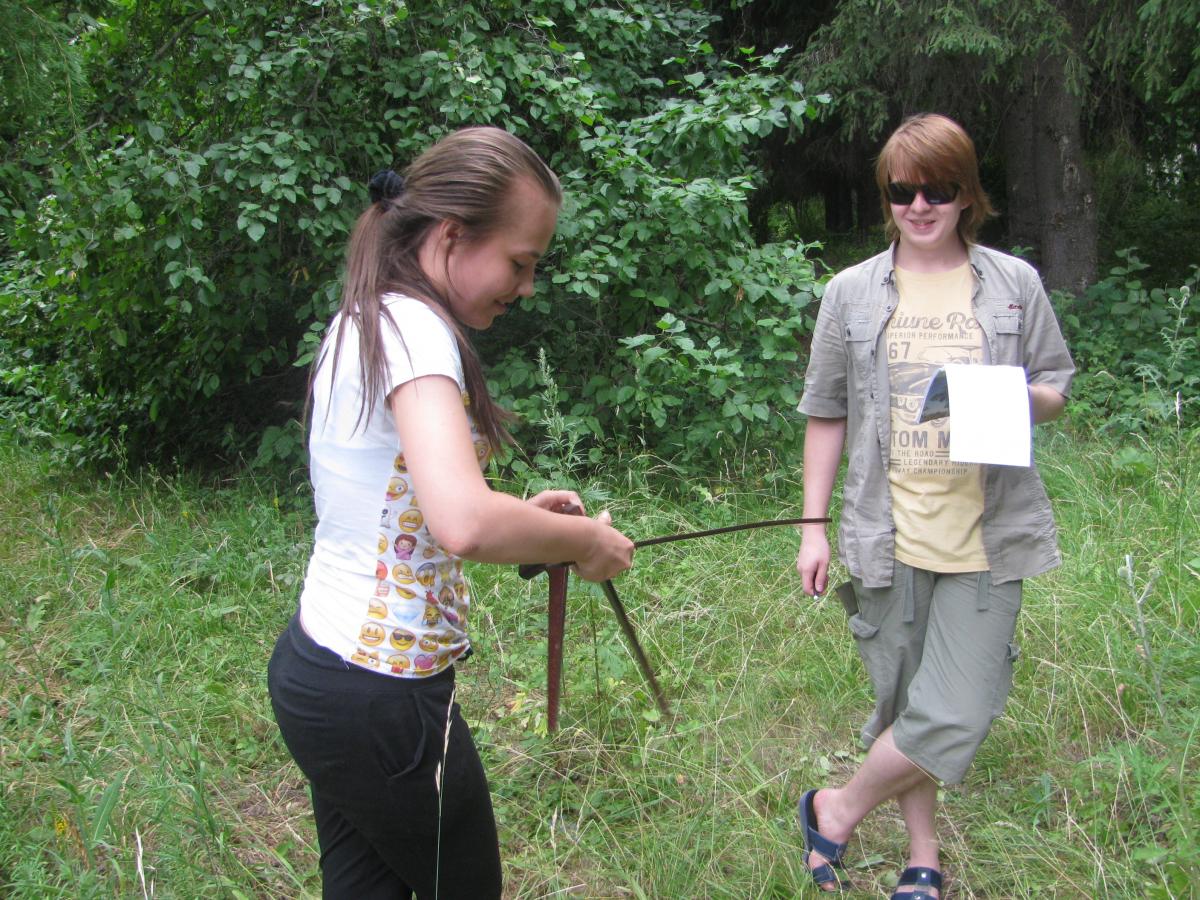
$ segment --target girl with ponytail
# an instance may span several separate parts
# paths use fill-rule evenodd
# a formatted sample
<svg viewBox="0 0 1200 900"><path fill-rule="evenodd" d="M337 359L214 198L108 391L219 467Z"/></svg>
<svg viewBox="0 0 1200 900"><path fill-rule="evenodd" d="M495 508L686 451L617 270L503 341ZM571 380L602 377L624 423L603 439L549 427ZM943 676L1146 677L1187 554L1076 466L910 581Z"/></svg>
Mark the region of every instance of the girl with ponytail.
<svg viewBox="0 0 1200 900"><path fill-rule="evenodd" d="M370 180L371 203L358 219L348 249L342 302L316 361L311 382L310 467L319 522L298 611L276 644L267 675L272 705L286 744L311 784L325 897L498 898L501 894L499 850L487 782L467 725L454 698L455 664L470 655L470 597L463 560L509 564L571 559L582 578L602 582L632 565L633 543L611 526L609 516L562 515L583 510L576 493L554 489L524 500L490 490L481 472L492 452L511 439L505 427L508 416L489 396L480 363L466 329L485 329L519 297L532 294L534 270L552 237L562 196L557 177L526 144L501 129L477 126L452 133L422 153L402 174L383 171Z"/></svg>

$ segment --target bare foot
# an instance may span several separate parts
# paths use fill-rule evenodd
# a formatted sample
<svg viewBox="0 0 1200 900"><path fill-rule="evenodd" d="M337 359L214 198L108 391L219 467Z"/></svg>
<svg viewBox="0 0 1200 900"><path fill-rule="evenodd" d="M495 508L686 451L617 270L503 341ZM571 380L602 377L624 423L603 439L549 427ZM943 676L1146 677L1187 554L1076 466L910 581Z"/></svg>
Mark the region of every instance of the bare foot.
<svg viewBox="0 0 1200 900"><path fill-rule="evenodd" d="M819 835L836 844L844 845L852 834L852 829L839 829L835 824L834 806L832 794L837 792L833 789L820 789L813 794L811 800L811 814L809 824ZM808 851L805 862L811 872L827 864L833 864L833 860L815 849ZM836 877L828 880L817 882L822 890L829 892L837 891L841 885Z"/></svg>

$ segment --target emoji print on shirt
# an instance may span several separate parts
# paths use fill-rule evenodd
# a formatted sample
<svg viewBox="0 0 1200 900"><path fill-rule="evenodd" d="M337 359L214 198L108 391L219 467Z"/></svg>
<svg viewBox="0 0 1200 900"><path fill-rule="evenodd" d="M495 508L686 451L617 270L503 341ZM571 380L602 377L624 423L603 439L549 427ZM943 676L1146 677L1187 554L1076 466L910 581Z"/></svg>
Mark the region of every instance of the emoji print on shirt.
<svg viewBox="0 0 1200 900"><path fill-rule="evenodd" d="M398 650L407 650L412 647L416 639L415 635L411 632L400 628L393 630L390 636L390 642L391 646Z"/></svg>
<svg viewBox="0 0 1200 900"><path fill-rule="evenodd" d="M424 523L422 514L416 509L411 508L400 514L397 523L402 530L409 533L416 532Z"/></svg>
<svg viewBox="0 0 1200 900"><path fill-rule="evenodd" d="M417 543L417 538L411 534L401 534L396 537L393 548L396 558L402 560L410 560Z"/></svg>
<svg viewBox="0 0 1200 900"><path fill-rule="evenodd" d="M432 563L423 563L416 571L416 576L418 581L423 587L428 588L432 587L434 583L436 569Z"/></svg>
<svg viewBox="0 0 1200 900"><path fill-rule="evenodd" d="M351 657L351 661L359 665L379 669L380 662L379 653L376 651L367 651L360 647L358 647Z"/></svg>
<svg viewBox="0 0 1200 900"><path fill-rule="evenodd" d="M470 646L464 630L469 596L463 573L463 561L450 555L429 533L403 452L397 452L382 488L383 503L379 513L379 533L375 565L375 587L366 604L351 662L401 677L426 676L442 670ZM490 445L482 439L471 417L469 394L461 393L471 422L472 446L481 467L487 466L492 455Z"/></svg>
<svg viewBox="0 0 1200 900"><path fill-rule="evenodd" d="M408 489L408 483L402 478L396 476L390 478L385 496L388 501L394 501L399 499L407 493Z"/></svg>

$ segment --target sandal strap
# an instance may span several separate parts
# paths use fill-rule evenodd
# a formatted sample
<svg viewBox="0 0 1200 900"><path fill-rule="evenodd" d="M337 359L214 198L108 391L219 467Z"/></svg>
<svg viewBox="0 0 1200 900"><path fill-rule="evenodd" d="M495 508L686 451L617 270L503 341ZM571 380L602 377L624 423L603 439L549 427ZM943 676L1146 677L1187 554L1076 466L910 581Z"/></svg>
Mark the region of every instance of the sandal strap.
<svg viewBox="0 0 1200 900"><path fill-rule="evenodd" d="M843 882L841 877L835 869L828 864L823 864L810 870L811 876L816 884L821 885L829 883L833 883L837 885L839 890L843 888ZM806 860L807 865L807 855Z"/></svg>
<svg viewBox="0 0 1200 900"><path fill-rule="evenodd" d="M812 807L812 799L815 795L816 790L805 793L800 802L800 812L802 820L806 828L805 840L807 849L815 851L828 860L833 866L840 867L842 863L842 857L848 847L848 843L837 843L823 835L817 830L815 811Z"/></svg>
<svg viewBox="0 0 1200 900"><path fill-rule="evenodd" d="M898 886L914 886L918 888L932 888L941 891L943 880L942 875L938 870L928 867L909 867L904 870L897 882ZM915 900L932 899L931 895L924 891L915 891L904 896L911 897ZM924 896L919 898L918 894Z"/></svg>
<svg viewBox="0 0 1200 900"><path fill-rule="evenodd" d="M832 865L840 867L842 863L842 857L848 847L847 843L837 843L821 834L813 828L808 828L808 837L811 848L827 859Z"/></svg>

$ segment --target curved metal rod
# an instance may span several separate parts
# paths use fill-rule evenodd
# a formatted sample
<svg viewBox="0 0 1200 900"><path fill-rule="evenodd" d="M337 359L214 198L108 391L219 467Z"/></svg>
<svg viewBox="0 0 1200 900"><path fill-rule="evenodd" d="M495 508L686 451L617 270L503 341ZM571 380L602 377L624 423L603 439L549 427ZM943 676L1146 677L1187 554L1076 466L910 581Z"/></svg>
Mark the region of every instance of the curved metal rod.
<svg viewBox="0 0 1200 900"><path fill-rule="evenodd" d="M560 701L568 567L573 563L566 562L557 564L527 564L519 566L520 577L528 580L543 572L547 572L550 579L548 610L549 623L547 653L547 726L550 733L557 732ZM657 707L664 718L671 715L669 705L612 581L607 579L601 585L642 674L649 686ZM790 518L728 526L700 531L656 537L635 542L636 548L739 531L773 526L832 522L830 518Z"/></svg>

